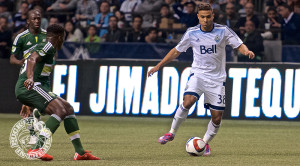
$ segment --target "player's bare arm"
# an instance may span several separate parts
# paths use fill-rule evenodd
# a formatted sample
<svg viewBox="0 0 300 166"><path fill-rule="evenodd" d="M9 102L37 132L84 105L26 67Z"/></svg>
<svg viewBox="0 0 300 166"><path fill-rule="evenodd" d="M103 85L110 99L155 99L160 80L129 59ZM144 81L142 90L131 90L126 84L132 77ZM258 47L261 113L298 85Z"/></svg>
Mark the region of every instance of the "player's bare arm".
<svg viewBox="0 0 300 166"><path fill-rule="evenodd" d="M254 59L255 57L255 55L252 51L251 52L245 44L241 44L237 49L238 49L238 51L244 55L249 57L249 59Z"/></svg>
<svg viewBox="0 0 300 166"><path fill-rule="evenodd" d="M10 57L10 64L15 64L21 66L22 66L25 60L26 59L18 60L14 54L13 53Z"/></svg>
<svg viewBox="0 0 300 166"><path fill-rule="evenodd" d="M153 68L148 72L148 77L155 73L156 72L163 66L167 64L178 57L179 56L181 52L177 51L176 48L172 48L174 49L171 49L168 53L163 59L161 62L160 62Z"/></svg>
<svg viewBox="0 0 300 166"><path fill-rule="evenodd" d="M39 55L35 52L33 52L31 56L28 58L27 63L27 67L26 71L27 75L27 79L24 83L25 88L29 90L33 88L34 82L34 69L36 65L36 63L40 61L41 59Z"/></svg>

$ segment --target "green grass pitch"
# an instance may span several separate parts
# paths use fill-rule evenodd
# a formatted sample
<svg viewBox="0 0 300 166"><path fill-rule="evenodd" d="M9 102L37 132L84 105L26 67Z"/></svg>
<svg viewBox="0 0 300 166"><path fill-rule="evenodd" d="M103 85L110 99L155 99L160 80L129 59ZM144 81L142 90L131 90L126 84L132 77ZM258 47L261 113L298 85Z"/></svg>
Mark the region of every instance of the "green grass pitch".
<svg viewBox="0 0 300 166"><path fill-rule="evenodd" d="M126 117L107 117L77 116L81 131L81 138L83 145L87 150L91 150L93 154L101 158L101 161L72 161L74 154L74 149L64 129L63 122L54 135L51 148L48 153L54 157L53 161L47 162L36 160L30 161L17 156L9 144L9 137L10 131L14 124L20 119L19 115L5 114L0 114L0 124L1 128L0 141L1 154L0 157L0 165L28 165L32 166L37 165L95 165L132 166L136 165L140 166L149 165L178 165L229 166L235 165L242 166L247 166L284 165L288 166L295 165L300 165L300 122L260 121L224 120L218 134L210 144L212 151L212 155L204 157L193 157L188 155L185 151L185 143L190 137L195 136L203 137L209 119L187 119L178 131L175 139L171 142L164 145L157 144L157 138L169 130L171 124L172 118L148 118ZM41 118L44 122L47 117Z"/></svg>

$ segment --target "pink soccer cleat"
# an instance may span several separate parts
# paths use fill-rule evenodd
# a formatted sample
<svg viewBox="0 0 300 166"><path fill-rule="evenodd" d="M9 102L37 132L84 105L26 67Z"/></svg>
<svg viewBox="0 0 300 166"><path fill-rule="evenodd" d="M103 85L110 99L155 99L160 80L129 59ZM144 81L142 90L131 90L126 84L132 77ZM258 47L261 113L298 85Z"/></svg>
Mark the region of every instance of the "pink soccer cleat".
<svg viewBox="0 0 300 166"><path fill-rule="evenodd" d="M170 133L166 133L163 137L162 135L158 140L159 143L162 144L166 144L168 142L173 140L175 136L173 133L169 132Z"/></svg>
<svg viewBox="0 0 300 166"><path fill-rule="evenodd" d="M206 149L203 155L205 156L209 156L211 153L211 147L210 149L209 144L206 144Z"/></svg>

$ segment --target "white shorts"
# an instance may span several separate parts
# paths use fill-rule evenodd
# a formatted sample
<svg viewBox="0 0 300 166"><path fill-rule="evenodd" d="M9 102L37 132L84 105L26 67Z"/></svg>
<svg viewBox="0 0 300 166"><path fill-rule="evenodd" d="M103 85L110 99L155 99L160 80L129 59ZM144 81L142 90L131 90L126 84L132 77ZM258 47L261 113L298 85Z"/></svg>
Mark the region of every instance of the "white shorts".
<svg viewBox="0 0 300 166"><path fill-rule="evenodd" d="M195 96L199 101L200 96L204 93L204 107L208 109L218 110L222 111L225 110L225 82L217 83L210 81L207 79L200 78L196 77L193 73L190 76L185 89L184 96L187 95L191 95Z"/></svg>

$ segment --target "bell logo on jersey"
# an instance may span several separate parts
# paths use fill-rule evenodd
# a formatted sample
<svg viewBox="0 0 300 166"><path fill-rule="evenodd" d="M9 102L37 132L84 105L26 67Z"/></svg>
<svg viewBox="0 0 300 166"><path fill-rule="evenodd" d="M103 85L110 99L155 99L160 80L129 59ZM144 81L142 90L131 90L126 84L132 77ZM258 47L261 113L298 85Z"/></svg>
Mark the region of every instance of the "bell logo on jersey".
<svg viewBox="0 0 300 166"><path fill-rule="evenodd" d="M206 48L206 46L202 45L200 45L200 53L203 54L208 54L217 53L216 46L217 45L211 45L211 47Z"/></svg>

